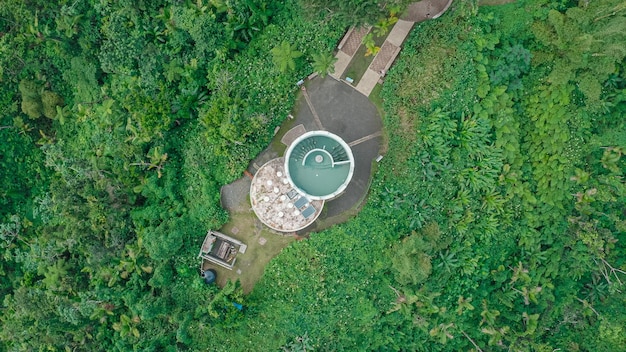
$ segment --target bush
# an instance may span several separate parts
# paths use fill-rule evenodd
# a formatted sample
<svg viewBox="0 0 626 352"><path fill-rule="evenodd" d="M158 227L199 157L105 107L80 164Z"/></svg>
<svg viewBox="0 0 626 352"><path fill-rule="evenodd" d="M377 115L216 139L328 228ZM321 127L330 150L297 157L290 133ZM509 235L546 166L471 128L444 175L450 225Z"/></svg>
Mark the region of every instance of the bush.
<svg viewBox="0 0 626 352"><path fill-rule="evenodd" d="M43 107L43 113L47 118L54 119L57 113L57 107L63 105L63 98L59 95L53 92L49 91L44 91L41 96L41 99Z"/></svg>
<svg viewBox="0 0 626 352"><path fill-rule="evenodd" d="M32 119L37 119L42 115L43 111L43 105L41 100L40 92L41 88L35 81L25 79L19 82L19 90L22 96L21 108L24 113Z"/></svg>

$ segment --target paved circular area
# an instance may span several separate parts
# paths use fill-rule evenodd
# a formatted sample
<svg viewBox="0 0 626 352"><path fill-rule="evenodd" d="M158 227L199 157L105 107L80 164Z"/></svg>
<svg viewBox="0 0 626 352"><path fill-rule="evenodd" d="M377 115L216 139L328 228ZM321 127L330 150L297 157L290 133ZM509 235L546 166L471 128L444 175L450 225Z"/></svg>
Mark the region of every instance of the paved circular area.
<svg viewBox="0 0 626 352"><path fill-rule="evenodd" d="M342 214L348 210L355 208L366 196L369 186L372 162L378 156L382 139L381 133L382 123L375 106L370 102L368 98L346 83L338 81L328 75L325 79L315 79L308 82L306 91L324 129L341 137L351 148L355 161L355 167L351 182L341 196L326 202L324 216L326 218L331 218ZM296 109L296 119L295 124L303 124L308 131L319 129L315 123L311 108L304 99L299 99ZM305 232L316 229L308 228Z"/></svg>
<svg viewBox="0 0 626 352"><path fill-rule="evenodd" d="M355 166L352 179L341 196L314 206L317 211L314 216L328 220L324 227L334 223L332 219L336 217L340 218L345 212L356 208L366 196L368 190L372 164L379 154L382 141L382 122L375 107L368 98L349 85L327 76L323 79L318 78L307 82L306 91L311 101L311 107L303 96L299 98L294 109L294 119L289 122L291 126L297 126L301 133L320 129L312 113L312 109L316 110L323 129L338 135L350 146L355 160ZM276 231L305 233L320 230L318 223L310 219L302 230L294 230L297 226L282 227L277 224L273 225L274 221L271 216L263 216L263 207L258 204L252 191L251 180L245 177L223 188L222 193L222 204L230 211L244 211L247 207L243 204L248 204L248 194L254 210L262 223ZM270 147L261 153L250 164L248 171L258 179L264 167L258 167L278 157L283 153ZM320 204L324 204L324 213L319 215ZM290 137L290 142L298 136Z"/></svg>
<svg viewBox="0 0 626 352"><path fill-rule="evenodd" d="M284 167L284 158L280 157L269 161L259 168L251 183L250 190L250 200L252 208L259 219L267 226L277 231L284 232L291 232L298 231L308 226L319 217L324 204L323 200L308 199L293 188L289 182Z"/></svg>

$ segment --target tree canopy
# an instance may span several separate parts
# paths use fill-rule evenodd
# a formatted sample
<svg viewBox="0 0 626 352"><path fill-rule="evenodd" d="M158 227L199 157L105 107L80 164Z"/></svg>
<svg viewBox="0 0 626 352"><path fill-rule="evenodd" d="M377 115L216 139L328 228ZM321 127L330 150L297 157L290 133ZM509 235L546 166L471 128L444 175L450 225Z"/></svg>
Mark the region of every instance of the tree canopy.
<svg viewBox="0 0 626 352"><path fill-rule="evenodd" d="M475 2L456 1L441 18L416 25L381 88L371 96L381 107L387 151L372 179L366 204L355 218L287 246L269 265L252 292L245 295L239 282L229 282L222 288L205 285L197 274L196 253L206 229L223 226L229 215L220 205L220 187L236 179L268 142L295 102L297 77L329 72L331 52L350 23L377 23L404 2L362 1L117 1L0 1L0 278L0 351L61 350L232 351L268 350L519 351L621 351L626 345L626 285L626 121L626 8L621 0L573 1L521 0L501 6L475 6Z"/></svg>

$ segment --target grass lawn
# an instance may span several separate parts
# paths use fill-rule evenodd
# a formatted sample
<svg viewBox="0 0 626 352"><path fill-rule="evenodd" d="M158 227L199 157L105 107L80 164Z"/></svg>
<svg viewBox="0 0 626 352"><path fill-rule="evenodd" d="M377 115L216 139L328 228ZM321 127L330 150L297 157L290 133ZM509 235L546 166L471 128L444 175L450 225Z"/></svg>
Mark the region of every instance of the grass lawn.
<svg viewBox="0 0 626 352"><path fill-rule="evenodd" d="M260 224L254 213L251 211L231 214L231 219L220 231L228 235L241 241L247 245L247 249L245 253L238 253L235 265L233 269L229 270L213 264L207 266L217 271L217 283L222 288L228 280L234 281L238 279L241 283L245 293L250 292L257 281L261 278L265 267L273 257L274 257L285 247L290 243L296 239L291 236L284 236L271 232ZM264 242L263 246L260 242Z"/></svg>
<svg viewBox="0 0 626 352"><path fill-rule="evenodd" d="M369 96L370 101L374 104L381 118L384 116L383 106L383 102L382 98L380 94L382 90L382 83L381 85L380 83L375 86Z"/></svg>
<svg viewBox="0 0 626 352"><path fill-rule="evenodd" d="M383 85L379 83L375 86L370 94L369 99L375 106L381 119L384 119L385 113L383 109L383 100L381 96L381 93ZM386 155L388 148L388 137L385 132L383 127L383 140L380 147L380 152L379 150L380 155ZM378 163L373 163L372 173L370 174L374 175Z"/></svg>
<svg viewBox="0 0 626 352"><path fill-rule="evenodd" d="M251 209L247 189L243 189L241 193L247 196L240 196L239 203L233 209L229 209L231 219L220 230L220 232L239 240L248 246L246 252L237 254L236 263L232 271L210 263L205 269L210 268L215 270L218 274L217 284L222 287L229 280L240 280L245 293L249 293L263 274L264 269L271 259L296 238L291 236L281 235L271 231L261 223ZM286 147L281 140L285 133L295 126L296 120L287 118L282 124L268 147L270 151L280 155L284 154Z"/></svg>

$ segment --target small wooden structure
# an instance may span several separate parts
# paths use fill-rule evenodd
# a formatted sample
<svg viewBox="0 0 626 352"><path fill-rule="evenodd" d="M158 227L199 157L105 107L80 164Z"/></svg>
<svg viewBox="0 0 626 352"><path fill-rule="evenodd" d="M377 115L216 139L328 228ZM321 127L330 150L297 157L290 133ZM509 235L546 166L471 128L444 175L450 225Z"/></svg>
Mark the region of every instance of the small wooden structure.
<svg viewBox="0 0 626 352"><path fill-rule="evenodd" d="M232 269L236 261L237 253L245 253L247 246L241 242L226 235L216 231L209 230L203 242L200 252L198 256L203 259L202 267L203 271L205 266L205 261L216 264L232 271Z"/></svg>

